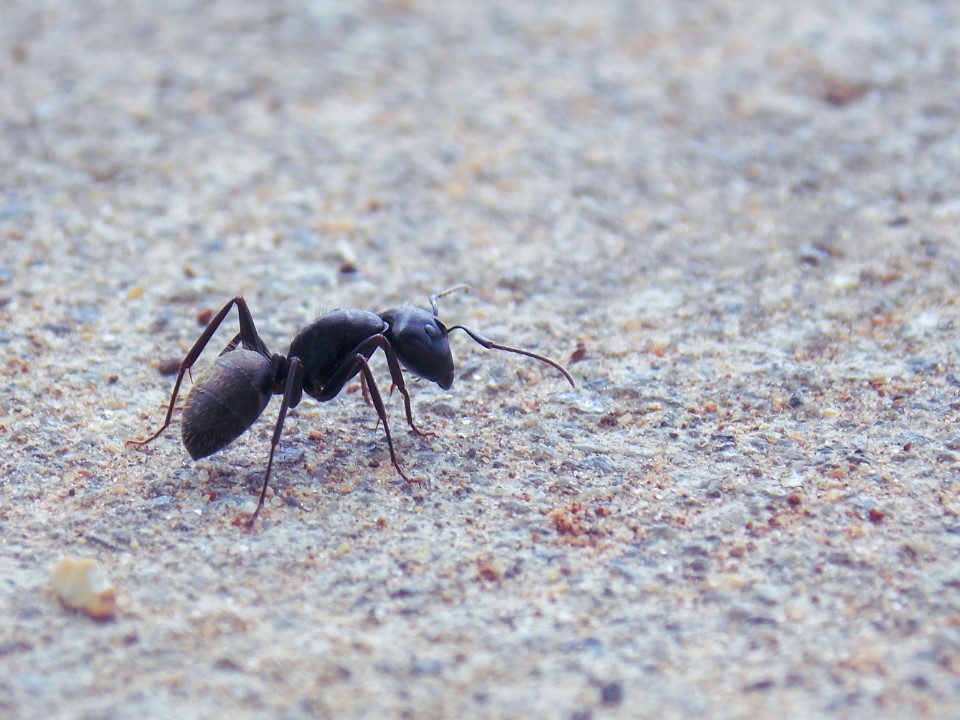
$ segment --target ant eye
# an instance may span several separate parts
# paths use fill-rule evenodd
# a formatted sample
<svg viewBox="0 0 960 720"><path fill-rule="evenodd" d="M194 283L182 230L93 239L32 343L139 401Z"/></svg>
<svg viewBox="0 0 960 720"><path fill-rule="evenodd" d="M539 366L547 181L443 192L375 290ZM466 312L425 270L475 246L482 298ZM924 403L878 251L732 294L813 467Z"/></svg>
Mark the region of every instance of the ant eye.
<svg viewBox="0 0 960 720"><path fill-rule="evenodd" d="M432 340L436 339L440 336L440 332L438 327L432 323L424 324L424 331L427 336Z"/></svg>

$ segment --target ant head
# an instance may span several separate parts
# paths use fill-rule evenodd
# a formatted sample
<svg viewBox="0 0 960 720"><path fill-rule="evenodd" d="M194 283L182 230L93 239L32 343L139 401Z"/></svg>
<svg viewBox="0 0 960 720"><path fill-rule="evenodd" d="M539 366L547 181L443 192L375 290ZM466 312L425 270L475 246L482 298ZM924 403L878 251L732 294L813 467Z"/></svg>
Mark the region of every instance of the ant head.
<svg viewBox="0 0 960 720"><path fill-rule="evenodd" d="M431 311L419 307L403 306L381 312L380 316L389 326L385 334L403 365L411 372L420 377L436 383L446 391L452 386L455 372L453 360L448 340L448 330Z"/></svg>

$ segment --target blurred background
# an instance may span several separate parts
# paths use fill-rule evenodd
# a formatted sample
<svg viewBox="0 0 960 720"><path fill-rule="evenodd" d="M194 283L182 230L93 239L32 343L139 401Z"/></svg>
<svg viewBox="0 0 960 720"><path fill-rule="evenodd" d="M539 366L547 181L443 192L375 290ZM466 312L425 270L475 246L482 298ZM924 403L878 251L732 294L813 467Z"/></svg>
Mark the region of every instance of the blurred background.
<svg viewBox="0 0 960 720"><path fill-rule="evenodd" d="M0 567L7 627L0 642L0 706L13 717L260 713L276 716L717 716L946 715L957 709L957 369L959 34L952 2L750 3L736 0L501 2L165 0L147 4L5 0L0 7L0 346L4 353L0 418ZM396 396L389 404L400 457L430 482L415 490L396 482L372 414L352 392L326 407L304 402L288 421L262 531L247 537L231 523L255 496L276 407L236 446L197 465L188 461L174 427L143 454L124 449L123 440L157 428L173 379L158 372L181 359L211 313L242 293L272 351L284 352L297 329L328 308L425 304L430 293L463 281L474 291L442 300L441 318L570 364L576 392L541 366L457 340L458 382L449 394L420 382L412 388L416 418L436 437L408 437ZM46 571L64 551L98 556L118 586L118 620L100 626L64 612L47 591Z"/></svg>

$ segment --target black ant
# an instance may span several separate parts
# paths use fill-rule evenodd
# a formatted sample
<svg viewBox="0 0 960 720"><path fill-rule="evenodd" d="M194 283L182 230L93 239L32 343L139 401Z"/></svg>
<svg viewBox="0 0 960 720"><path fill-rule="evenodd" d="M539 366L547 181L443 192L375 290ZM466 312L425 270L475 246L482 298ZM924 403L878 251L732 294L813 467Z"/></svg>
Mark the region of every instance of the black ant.
<svg viewBox="0 0 960 720"><path fill-rule="evenodd" d="M457 290L469 290L464 284L431 295L431 310L406 304L377 314L363 309L336 309L320 316L296 335L286 356L271 353L256 330L252 315L242 295L232 299L214 316L181 363L163 425L146 440L127 440L128 444L142 448L160 435L169 426L182 382L234 305L238 309L240 331L226 346L212 365L199 375L184 404L181 433L184 446L194 461L219 451L250 428L264 410L272 396L282 394L283 399L273 433L268 461L257 506L249 521L251 526L263 506L273 461L287 412L299 404L304 392L322 403L334 399L359 372L365 398L368 393L385 433L393 466L402 478L412 484L396 457L383 401L368 362L378 348L384 351L393 385L403 397L407 422L414 432L422 434L413 421L410 400L401 367L447 390L452 386L455 372L447 335L460 329L483 347L528 356L556 368L574 388L574 380L563 366L547 357L525 350L495 343L461 324L448 328L439 320L437 299Z"/></svg>

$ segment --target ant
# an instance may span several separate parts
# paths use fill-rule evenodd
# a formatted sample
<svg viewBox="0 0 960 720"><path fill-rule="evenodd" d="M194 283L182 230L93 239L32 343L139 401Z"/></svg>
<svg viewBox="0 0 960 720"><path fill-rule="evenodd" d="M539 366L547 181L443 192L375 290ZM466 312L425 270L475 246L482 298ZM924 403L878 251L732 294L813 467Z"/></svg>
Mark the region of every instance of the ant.
<svg viewBox="0 0 960 720"><path fill-rule="evenodd" d="M240 330L221 352L216 361L199 375L185 401L181 429L182 442L194 461L217 452L248 430L263 412L273 395L283 395L273 435L261 493L248 525L253 524L264 503L275 453L288 410L298 405L304 393L323 403L334 399L351 379L360 374L364 397L371 401L383 426L393 466L402 478L412 484L396 457L383 400L368 362L378 348L384 351L393 386L402 394L408 426L419 435L424 434L414 425L409 394L405 383L402 368L447 390L453 385L455 370L447 335L460 329L483 347L532 357L558 370L574 388L574 380L565 368L553 360L527 350L498 344L459 324L448 328L438 318L438 299L454 291L470 289L464 284L430 295L431 310L406 304L378 313L360 309L337 309L321 315L296 335L286 355L271 353L257 332L251 312L242 296L233 297L211 320L181 363L162 427L145 440L127 439L127 444L143 449L169 426L182 382L234 305L238 310Z"/></svg>

